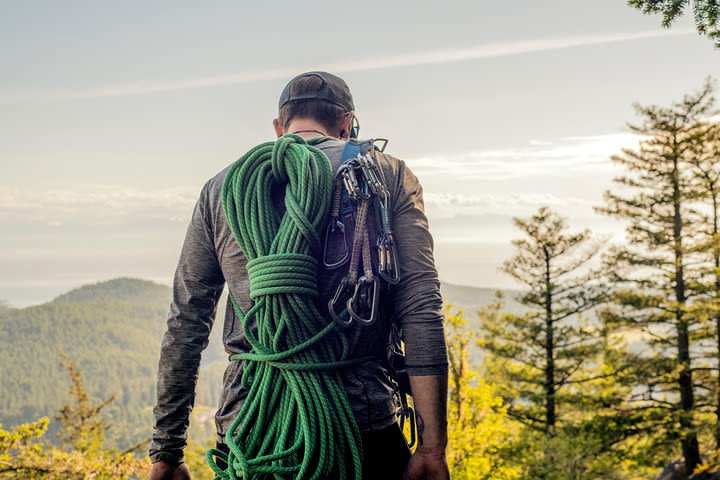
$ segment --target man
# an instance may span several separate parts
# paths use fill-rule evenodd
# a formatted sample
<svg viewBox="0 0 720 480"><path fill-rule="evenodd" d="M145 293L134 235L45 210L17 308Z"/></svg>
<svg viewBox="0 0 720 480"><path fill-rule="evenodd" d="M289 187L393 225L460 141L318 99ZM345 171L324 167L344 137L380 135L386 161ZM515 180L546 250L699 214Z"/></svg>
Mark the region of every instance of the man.
<svg viewBox="0 0 720 480"><path fill-rule="evenodd" d="M362 435L363 459L363 479L449 479L445 453L447 443L446 406L448 361L443 331L442 300L433 255L433 242L423 210L422 186L402 160L377 152L377 161L386 179L400 268L400 283L389 287L388 295L382 298L383 316L373 326L359 326L348 330L352 351L359 355L375 355L378 359L342 371L343 383ZM174 277L173 296L159 363L154 433L149 452L153 465L150 479L189 479L191 474L182 460L190 412L193 406L201 352L207 345L219 298L226 282L244 312L251 307L246 259L232 235L222 209L221 190L229 166L205 183L193 212ZM354 103L348 87L342 79L325 72L309 72L293 78L281 94L278 117L272 122L277 137L292 132L304 138L324 137L316 144L328 157L335 172L340 165L342 150L354 126ZM387 365L379 359L386 353L392 321L401 327L418 426L418 447L411 455L397 422L397 400ZM215 418L218 436L217 447L225 452L224 436L238 412L247 393L240 386L243 362L233 361L226 369L222 396ZM251 348L244 336L232 304L228 301L223 328L225 350L231 353L248 352ZM346 271L338 270L321 271L317 282L321 297L317 308L327 305ZM276 203L282 205L279 191Z"/></svg>

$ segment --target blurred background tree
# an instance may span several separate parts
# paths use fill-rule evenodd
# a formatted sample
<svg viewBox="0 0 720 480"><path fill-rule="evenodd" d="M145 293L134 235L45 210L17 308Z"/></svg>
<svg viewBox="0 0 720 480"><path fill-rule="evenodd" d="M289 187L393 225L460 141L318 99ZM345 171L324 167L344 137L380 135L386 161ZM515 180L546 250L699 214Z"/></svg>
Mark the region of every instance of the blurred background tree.
<svg viewBox="0 0 720 480"><path fill-rule="evenodd" d="M597 212L628 220L626 245L614 246L604 260L604 270L614 288L613 305L602 312L606 327L615 331L640 332L643 342L643 350L628 354L626 362L635 372L633 392L627 403L626 413L637 420L635 427L651 437L648 447L666 455L673 441L679 443L687 472L692 472L701 462L696 413L703 402L698 403L698 386L692 377L701 366L692 364L703 336L703 317L697 307L707 290L703 285L707 255L701 247L706 223L698 205L704 195L693 178L691 165L696 156L694 145L698 129L712 111L712 84L708 81L702 89L667 107L634 105L642 120L640 124L628 126L642 138L638 149L625 149L611 159L626 169L628 174L615 178L619 192L607 191L605 195L606 205L596 208Z"/></svg>
<svg viewBox="0 0 720 480"><path fill-rule="evenodd" d="M680 17L684 14L686 10L691 10L698 33L705 35L714 40L717 48L720 48L720 3L716 0L628 0L628 4L646 14L660 14L662 17L662 26L668 28Z"/></svg>

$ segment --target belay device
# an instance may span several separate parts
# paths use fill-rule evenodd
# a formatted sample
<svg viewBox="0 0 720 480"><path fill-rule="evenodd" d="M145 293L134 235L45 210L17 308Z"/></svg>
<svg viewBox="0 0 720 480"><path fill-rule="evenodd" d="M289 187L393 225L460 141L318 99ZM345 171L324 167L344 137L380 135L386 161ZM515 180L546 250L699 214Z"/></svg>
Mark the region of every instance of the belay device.
<svg viewBox="0 0 720 480"><path fill-rule="evenodd" d="M383 152L387 144L387 139L358 140L353 138L346 142L335 178L330 217L325 234L322 258L325 269L332 270L347 266L348 273L341 281L328 305L329 312L334 321L341 326L347 328L355 322L363 326L374 325L380 314L380 295L399 282L400 278L397 249L390 216L389 193L383 172L377 163L375 151ZM410 447L414 446L416 440L415 415L413 409L408 405L406 396L411 394L410 384L405 367L405 358L400 346L400 331L394 320L391 325L388 354L385 362L400 398L400 425L402 429L407 419L410 423ZM342 252L331 259L329 245L339 245ZM377 241L374 247L370 245L370 231L377 233Z"/></svg>

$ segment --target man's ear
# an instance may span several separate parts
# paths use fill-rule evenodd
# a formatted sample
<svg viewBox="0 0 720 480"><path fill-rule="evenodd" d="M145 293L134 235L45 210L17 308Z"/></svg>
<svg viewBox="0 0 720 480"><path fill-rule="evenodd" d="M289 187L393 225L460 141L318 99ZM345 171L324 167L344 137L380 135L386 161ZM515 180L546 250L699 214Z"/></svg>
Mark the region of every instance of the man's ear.
<svg viewBox="0 0 720 480"><path fill-rule="evenodd" d="M343 119L340 124L339 132L345 132L344 138L349 138L351 133L354 115L354 111L346 113Z"/></svg>
<svg viewBox="0 0 720 480"><path fill-rule="evenodd" d="M276 135L278 138L284 135L284 130L280 124L279 120L276 117L273 121L273 125Z"/></svg>

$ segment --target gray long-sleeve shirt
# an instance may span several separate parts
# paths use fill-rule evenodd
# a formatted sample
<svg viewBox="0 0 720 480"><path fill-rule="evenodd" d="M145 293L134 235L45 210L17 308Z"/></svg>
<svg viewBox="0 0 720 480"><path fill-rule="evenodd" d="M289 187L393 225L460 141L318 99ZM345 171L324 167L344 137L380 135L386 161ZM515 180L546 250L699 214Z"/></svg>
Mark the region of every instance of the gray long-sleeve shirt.
<svg viewBox="0 0 720 480"><path fill-rule="evenodd" d="M387 368L380 359L386 354L391 321L400 325L405 348L407 372L411 375L430 375L447 373L448 363L443 328L442 300L439 281L433 258L433 241L424 212L422 188L417 178L402 161L386 154L377 153L377 159L388 185L393 228L398 248L401 281L382 299L384 316L371 327L353 326L347 330L354 356L376 356L379 361L371 361L342 371L343 382L360 429L363 433L385 427L396 421L397 402ZM207 346L219 298L226 283L244 312L251 307L246 259L229 228L221 205L221 189L229 165L206 182L194 208L173 281L173 295L161 348L157 382L157 402L153 410L155 418L154 432L149 452L151 460L181 461L186 443L186 432L194 402L201 353ZM229 426L239 411L246 394L240 386L243 362L233 361L226 367L222 394L215 417L218 439L221 443ZM250 348L231 302L227 302L222 337L227 353L248 352ZM321 295L318 307L323 310L348 268L334 270L320 270L318 284ZM345 142L328 138L317 144L327 155L336 172ZM370 229L371 245L375 245L375 232ZM282 209L282 198L275 198L277 207ZM329 248L339 248L339 240Z"/></svg>

